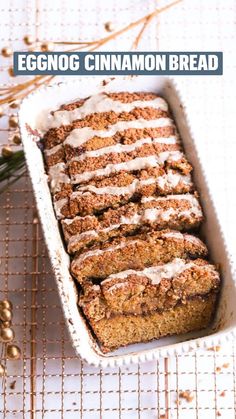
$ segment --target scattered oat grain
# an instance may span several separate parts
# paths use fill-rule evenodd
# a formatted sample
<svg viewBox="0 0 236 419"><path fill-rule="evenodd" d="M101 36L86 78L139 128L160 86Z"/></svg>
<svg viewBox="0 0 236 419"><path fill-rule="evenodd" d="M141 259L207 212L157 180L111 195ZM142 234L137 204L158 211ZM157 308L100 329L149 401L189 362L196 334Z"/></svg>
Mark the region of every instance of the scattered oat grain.
<svg viewBox="0 0 236 419"><path fill-rule="evenodd" d="M184 391L182 391L179 393L179 397L184 399L188 402L191 402L194 398L194 396L192 392L188 390Z"/></svg>
<svg viewBox="0 0 236 419"><path fill-rule="evenodd" d="M230 364L229 363L225 363L221 366L224 368L228 368Z"/></svg>

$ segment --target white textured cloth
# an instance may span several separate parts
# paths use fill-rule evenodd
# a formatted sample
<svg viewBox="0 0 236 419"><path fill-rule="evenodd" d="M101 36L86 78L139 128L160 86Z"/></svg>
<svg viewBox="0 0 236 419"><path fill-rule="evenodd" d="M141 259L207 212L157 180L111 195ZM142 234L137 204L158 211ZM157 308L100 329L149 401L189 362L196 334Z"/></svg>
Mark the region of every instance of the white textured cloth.
<svg viewBox="0 0 236 419"><path fill-rule="evenodd" d="M8 366L8 377L0 402L0 416L8 419L30 417L30 341L29 326L23 325L32 321L30 306L32 291L32 274L26 276L26 272L39 272L39 282L36 300L37 310L36 389L36 419L49 418L119 419L150 419L154 418L179 419L210 419L218 416L224 419L234 419L235 370L234 357L234 347L229 344L219 352L201 351L195 355L191 353L158 363L154 362L143 365L104 371L83 365L76 359L64 329L59 322L63 322L54 282L48 263L45 259L43 246L35 266L35 250L30 240L35 232L32 222L34 215L31 192L27 192L29 185L19 183L25 192L6 194L1 210L1 229L4 242L1 253L3 262L0 268L15 306L16 340L22 348L23 360ZM236 260L236 248L235 244L236 226L235 216L236 208L235 184L236 176L236 153L235 110L236 86L235 78L236 64L236 2L232 0L186 0L155 18L145 32L139 50L184 51L224 51L224 76L180 76L175 79L186 103L190 121L225 235L234 260ZM23 1L9 0L0 5L0 45L23 49L22 39L27 34L31 34L40 40L91 40L108 35L103 25L110 20L116 30L157 8L167 4L167 0L112 0L68 1L28 0ZM138 32L137 28L126 33L108 45L103 46L103 50L128 50ZM179 392L190 390L194 400L181 399L181 404L176 403ZM0 58L1 70L10 66L9 60ZM1 72L1 83L9 82L6 73ZM0 130L0 140L6 143L6 132ZM0 120L1 128L7 128L7 119ZM15 390L11 390L8 385L16 380ZM24 239L23 244L15 241L16 237ZM8 252L12 259L4 260ZM21 225L22 220L29 224ZM66 343L61 343L64 336ZM45 293L44 288L51 290Z"/></svg>

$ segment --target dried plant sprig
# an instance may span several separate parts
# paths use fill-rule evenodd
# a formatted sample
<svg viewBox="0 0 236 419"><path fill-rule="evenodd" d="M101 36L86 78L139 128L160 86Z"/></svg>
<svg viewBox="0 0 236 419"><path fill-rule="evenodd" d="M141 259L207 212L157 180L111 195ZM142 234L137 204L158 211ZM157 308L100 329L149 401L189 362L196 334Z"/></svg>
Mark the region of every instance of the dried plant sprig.
<svg viewBox="0 0 236 419"><path fill-rule="evenodd" d="M107 36L97 40L91 41L79 41L81 42L75 41L71 42L65 41L54 41L54 44L61 45L80 45L84 48L91 47L90 51L94 50L114 39L135 27L143 23L144 28L142 28L140 32L135 39L134 44L133 42L132 47L136 46L137 47L141 39L144 30L155 16L173 7L179 3L184 0L175 0L175 1L161 8L157 8L152 12L133 22Z"/></svg>
<svg viewBox="0 0 236 419"><path fill-rule="evenodd" d="M94 51L111 41L115 39L134 28L140 25L142 25L133 42L131 49L137 49L144 32L150 23L156 16L173 7L184 0L176 0L161 8L157 8L152 12L146 15L116 31L102 38L92 41L54 41L53 44L58 45L70 46L70 49L65 50L65 52L82 51L80 50L89 51ZM24 82L8 87L0 87L0 105L10 105L14 102L19 101L31 92L37 89L41 86L50 83L55 76L44 76L38 75ZM10 185L18 180L26 171L25 160L23 151L17 151L9 157L0 156L0 183L4 181L9 181L0 189L0 193L6 189ZM39 46L39 41L35 44Z"/></svg>
<svg viewBox="0 0 236 419"><path fill-rule="evenodd" d="M0 105L6 104L6 103L10 104L14 101L19 100L25 97L26 95L35 90L42 85L47 84L55 77L53 76L36 76L36 77L23 83L19 83L18 85L12 86L10 87L3 93L0 92L0 97L4 96L0 101ZM33 86L32 90L30 87Z"/></svg>
<svg viewBox="0 0 236 419"><path fill-rule="evenodd" d="M137 49L137 48L142 37L145 30L151 21L154 17L154 15L150 15L145 21L142 26L132 45L132 48L130 49Z"/></svg>
<svg viewBox="0 0 236 419"><path fill-rule="evenodd" d="M114 39L142 23L148 25L155 16L167 10L181 2L183 0L175 0L175 1L161 8L157 8L152 12L147 15L133 22L132 22L123 28L97 41L94 41L94 47L93 47L89 50L92 51L98 48L99 48L108 42ZM141 39L141 35L138 40L137 42L136 40L136 47L137 47Z"/></svg>
<svg viewBox="0 0 236 419"><path fill-rule="evenodd" d="M143 24L141 28L132 45L132 48L137 48L144 32L147 27L154 17L173 7L183 0L176 0L171 3L161 8L157 8L152 12L135 21L130 23L124 27L102 38L92 41L75 41L71 42L65 41L54 41L54 44L59 45L75 45L75 47L71 49L66 50L66 52L70 52L82 50L94 51L96 50L110 41L115 39L128 31L141 24ZM36 90L42 84L46 84L50 82L55 76L37 76L23 83L17 85L4 88L0 88L0 105L6 104L11 102L17 99L21 99L25 96L31 91ZM29 90L29 89L33 85L33 89ZM38 82L42 81L42 83Z"/></svg>

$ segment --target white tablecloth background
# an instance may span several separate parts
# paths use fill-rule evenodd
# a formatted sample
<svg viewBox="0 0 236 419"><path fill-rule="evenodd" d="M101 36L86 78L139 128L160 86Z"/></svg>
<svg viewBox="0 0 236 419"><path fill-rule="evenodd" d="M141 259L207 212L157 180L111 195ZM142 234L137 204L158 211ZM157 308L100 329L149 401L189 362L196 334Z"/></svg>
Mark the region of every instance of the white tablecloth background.
<svg viewBox="0 0 236 419"><path fill-rule="evenodd" d="M15 309L14 321L18 341L23 353L23 360L8 364L8 378L2 393L6 395L0 398L0 418L82 418L86 419L135 418L158 418L165 413L167 418L190 419L235 418L234 406L236 397L234 345L228 344L218 352L200 351L196 354L188 354L164 361L112 370L101 370L84 365L75 358L64 326L59 302L40 232L38 249L33 249L30 239L35 230L31 223L35 215L29 181L22 180L15 188L23 188L24 192L19 193L12 190L1 197L1 231L4 242L1 251L3 262L1 266L2 272L7 272L7 284ZM224 75L215 77L203 76L180 77L175 78L185 100L193 130L225 235L234 260L236 256L235 234L236 230L235 216L236 210L235 185L236 178L235 89L236 53L236 2L232 0L184 0L182 3L158 16L146 31L140 46L141 50L183 51L209 51L220 50L224 52ZM23 36L30 33L42 40L63 40L94 39L107 35L103 24L110 20L117 29L142 16L155 8L167 4L167 0L102 0L78 1L8 0L0 3L0 47L10 45L21 50ZM32 285L30 271L38 270L36 302L37 307L36 358L36 406L35 417L30 414L30 310ZM104 47L104 50L128 50L138 29L134 29ZM190 403L183 399L180 405L176 405L177 393L182 390L192 390L194 398ZM9 65L6 59L0 58L1 70ZM6 143L6 131L0 130L0 140ZM0 72L1 83L7 82L6 73ZM27 225L15 225L16 220L24 220ZM7 118L3 117L1 128L6 128ZM13 240L25 237L24 244ZM168 369L168 387L166 387L165 374ZM15 390L8 386L15 380ZM8 253L11 258L6 262L4 258ZM34 265L36 253L38 266Z"/></svg>

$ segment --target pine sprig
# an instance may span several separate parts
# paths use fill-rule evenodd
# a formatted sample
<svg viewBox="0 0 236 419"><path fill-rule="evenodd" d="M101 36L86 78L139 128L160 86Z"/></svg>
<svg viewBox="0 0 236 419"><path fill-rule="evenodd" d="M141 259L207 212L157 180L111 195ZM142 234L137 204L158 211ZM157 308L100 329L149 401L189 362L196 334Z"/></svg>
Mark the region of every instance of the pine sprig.
<svg viewBox="0 0 236 419"><path fill-rule="evenodd" d="M6 157L2 156L0 156L0 184L5 181L6 182L3 187L2 185L0 188L0 193L7 189L9 185L11 185L16 182L19 178L23 176L26 172L25 158L23 150L18 150L20 151L13 152L11 156Z"/></svg>

